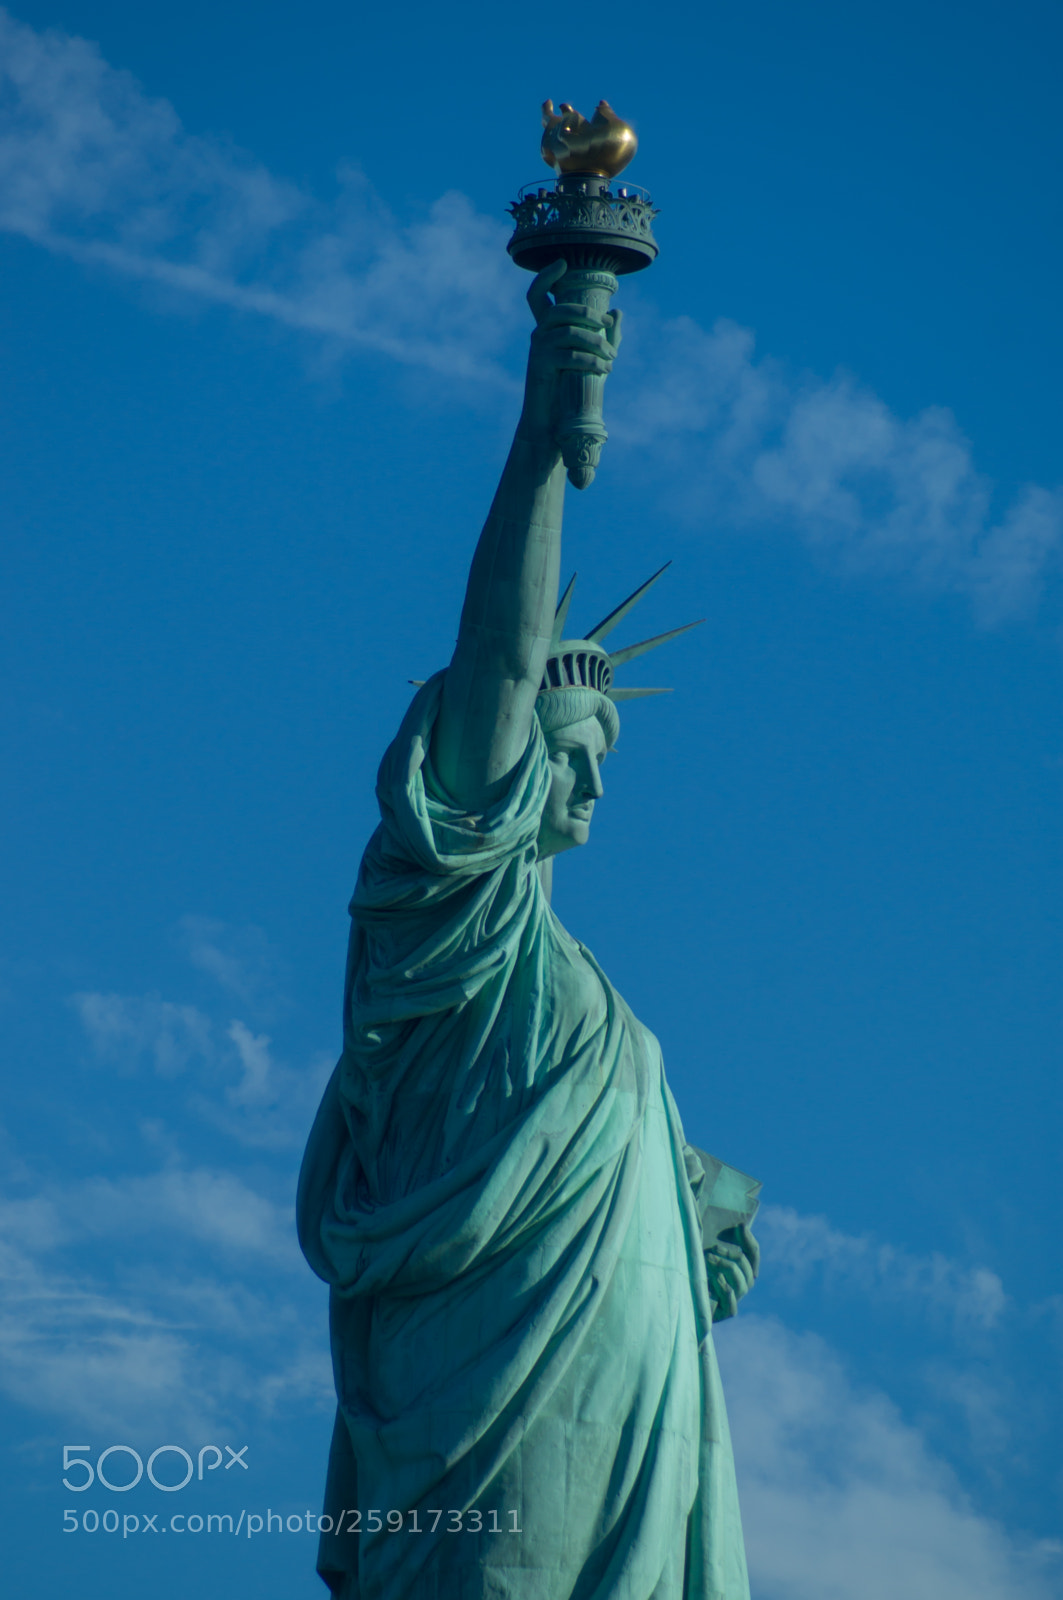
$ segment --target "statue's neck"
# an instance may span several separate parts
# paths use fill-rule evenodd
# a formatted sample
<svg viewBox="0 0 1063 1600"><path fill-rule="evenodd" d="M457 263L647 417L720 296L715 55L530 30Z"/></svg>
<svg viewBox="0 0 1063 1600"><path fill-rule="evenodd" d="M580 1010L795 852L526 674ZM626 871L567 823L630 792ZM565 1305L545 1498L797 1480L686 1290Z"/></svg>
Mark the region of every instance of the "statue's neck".
<svg viewBox="0 0 1063 1600"><path fill-rule="evenodd" d="M553 869L553 856L540 860L537 864L541 885L548 904L551 902Z"/></svg>

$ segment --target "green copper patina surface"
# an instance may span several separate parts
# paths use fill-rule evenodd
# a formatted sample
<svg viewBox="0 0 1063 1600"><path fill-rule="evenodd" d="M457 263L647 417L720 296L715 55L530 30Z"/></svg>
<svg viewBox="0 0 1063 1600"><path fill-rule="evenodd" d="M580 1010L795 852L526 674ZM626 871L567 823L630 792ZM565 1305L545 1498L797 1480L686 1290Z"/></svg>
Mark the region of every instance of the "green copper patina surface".
<svg viewBox="0 0 1063 1600"><path fill-rule="evenodd" d="M619 315L567 292L564 260L539 273L528 296L536 316L523 412L497 495L474 557L453 661L419 690L378 772L381 823L366 849L353 899L341 1056L310 1135L300 1182L299 1232L309 1263L331 1286L331 1339L338 1400L318 1570L343 1600L749 1600L730 1438L713 1345L712 1321L732 1314L757 1272L757 1246L748 1228L760 1186L686 1143L655 1037L632 1013L594 958L558 921L548 898L554 856L587 840L618 718L613 668L662 640L608 654L600 642L638 596L582 639L562 639L571 591L557 607L564 468L558 436L571 377L606 379L619 345Z"/></svg>

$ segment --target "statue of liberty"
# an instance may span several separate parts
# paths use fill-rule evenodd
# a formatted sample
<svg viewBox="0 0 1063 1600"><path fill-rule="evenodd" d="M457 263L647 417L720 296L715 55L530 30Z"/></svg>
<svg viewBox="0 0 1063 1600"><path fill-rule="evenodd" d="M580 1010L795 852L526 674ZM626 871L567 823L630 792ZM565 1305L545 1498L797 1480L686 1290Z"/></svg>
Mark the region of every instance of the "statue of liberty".
<svg viewBox="0 0 1063 1600"><path fill-rule="evenodd" d="M473 558L452 661L419 689L378 771L379 826L367 846L354 893L344 1004L344 1048L310 1134L299 1185L299 1235L310 1266L331 1285L331 1339L338 1403L317 1567L341 1600L749 1600L730 1436L713 1345L712 1322L731 1315L757 1274L754 1183L686 1143L655 1037L632 1013L589 951L562 926L549 904L554 858L587 842L619 722L614 670L672 635L609 653L603 643L649 584L580 640L564 637L572 585L558 605L564 473L587 482L588 453L565 421L572 393L600 389L618 353L621 320L569 257L539 270L527 297L535 317L522 410L500 484Z"/></svg>

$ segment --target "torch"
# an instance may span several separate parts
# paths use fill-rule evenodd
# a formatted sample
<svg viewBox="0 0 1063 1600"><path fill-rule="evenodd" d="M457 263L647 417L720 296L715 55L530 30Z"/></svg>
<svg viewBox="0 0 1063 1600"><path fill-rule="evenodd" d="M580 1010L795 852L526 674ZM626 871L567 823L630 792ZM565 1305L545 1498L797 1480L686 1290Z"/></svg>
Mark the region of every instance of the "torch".
<svg viewBox="0 0 1063 1600"><path fill-rule="evenodd" d="M636 153L637 139L632 128L617 117L604 99L589 122L565 102L557 115L549 99L543 105L542 159L560 174L552 187L526 184L510 208L515 228L506 248L517 264L535 273L562 257L565 261L564 299L604 315L618 286L618 276L648 268L659 252L650 225L657 214L646 191L631 185L611 186ZM559 441L569 480L581 490L593 480L607 434L602 417L604 377L572 371L562 374Z"/></svg>

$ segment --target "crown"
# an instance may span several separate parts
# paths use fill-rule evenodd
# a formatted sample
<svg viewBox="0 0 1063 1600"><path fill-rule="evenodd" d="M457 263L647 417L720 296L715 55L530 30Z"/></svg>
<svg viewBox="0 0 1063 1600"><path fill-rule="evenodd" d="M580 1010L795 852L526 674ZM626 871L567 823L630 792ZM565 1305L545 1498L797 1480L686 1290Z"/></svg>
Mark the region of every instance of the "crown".
<svg viewBox="0 0 1063 1600"><path fill-rule="evenodd" d="M556 608L550 649L539 693L575 688L595 689L614 703L673 692L669 687L614 687L614 673L617 668L655 649L704 622L703 618L613 652L606 651L601 642L631 611L671 564L670 560L581 639L566 639L562 637L577 577L573 575ZM409 679L413 687L424 687L426 680Z"/></svg>
<svg viewBox="0 0 1063 1600"><path fill-rule="evenodd" d="M702 619L609 653L601 643L627 616L667 569L669 561L581 639L567 639L562 637L576 581L575 573L560 600L556 611L550 649L540 693L569 688L584 688L596 690L615 702L668 693L668 688L630 688L614 686L614 675L617 668L651 651L701 623Z"/></svg>
<svg viewBox="0 0 1063 1600"><path fill-rule="evenodd" d="M610 178L617 176L630 162L637 150L637 138L633 129L616 115L607 101L600 101L592 119L588 121L568 103L562 101L559 113L555 113L552 100L545 100L542 109L543 132L541 150L544 161L561 174L575 173Z"/></svg>

